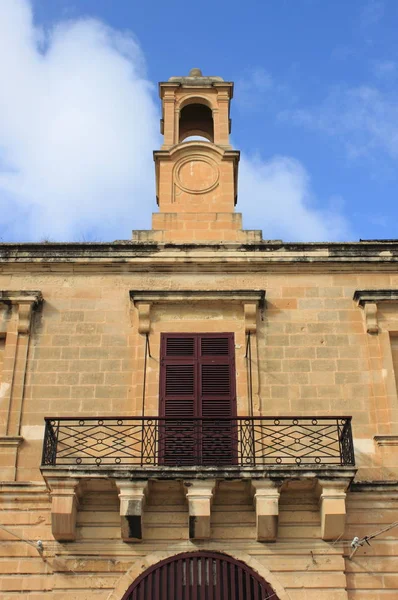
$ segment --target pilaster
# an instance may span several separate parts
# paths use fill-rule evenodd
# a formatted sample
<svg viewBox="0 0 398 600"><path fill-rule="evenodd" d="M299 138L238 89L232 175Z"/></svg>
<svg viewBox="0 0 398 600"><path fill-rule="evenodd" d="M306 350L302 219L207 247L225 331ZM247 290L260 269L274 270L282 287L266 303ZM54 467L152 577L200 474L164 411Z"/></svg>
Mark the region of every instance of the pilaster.
<svg viewBox="0 0 398 600"><path fill-rule="evenodd" d="M12 480L16 480L16 468L18 448L23 440L20 436L20 428L23 404L24 391L30 336L31 319L33 308L43 301L40 291L23 291L0 291L0 305L11 311L6 330L4 360L1 376L1 389L2 405L0 415L0 465L4 473L3 477Z"/></svg>

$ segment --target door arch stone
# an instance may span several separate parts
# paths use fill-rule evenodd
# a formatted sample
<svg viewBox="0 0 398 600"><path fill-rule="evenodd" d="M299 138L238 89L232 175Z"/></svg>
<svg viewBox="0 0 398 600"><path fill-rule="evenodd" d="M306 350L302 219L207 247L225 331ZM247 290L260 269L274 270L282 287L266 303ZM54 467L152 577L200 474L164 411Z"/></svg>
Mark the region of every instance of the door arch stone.
<svg viewBox="0 0 398 600"><path fill-rule="evenodd" d="M209 600L222 600L230 597L236 600L281 600L271 585L267 582L254 570L242 561L220 552L208 551L182 553L169 557L154 564L141 573L129 587L121 600L188 600L205 597Z"/></svg>

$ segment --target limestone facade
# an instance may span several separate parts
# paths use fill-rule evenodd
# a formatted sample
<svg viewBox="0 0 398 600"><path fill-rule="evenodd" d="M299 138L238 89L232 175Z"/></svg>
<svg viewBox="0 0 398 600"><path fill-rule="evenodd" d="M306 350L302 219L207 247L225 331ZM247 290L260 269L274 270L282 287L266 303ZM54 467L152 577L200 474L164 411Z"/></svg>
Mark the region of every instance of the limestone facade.
<svg viewBox="0 0 398 600"><path fill-rule="evenodd" d="M195 550L223 552L248 565L271 586L279 600L394 600L398 594L398 528L386 531L352 552L351 541L381 531L398 520L398 242L318 243L289 243L262 240L261 232L245 232L235 208L239 154L229 146L231 83L193 71L189 77L173 78L160 85L164 145L155 155L159 212L154 215L151 232L134 232L132 241L95 244L0 244L0 253L0 537L1 598L122 599L139 574L166 557ZM234 458L229 465L168 465L159 459L132 465L129 461L88 463L84 456L97 451L83 446L92 434L74 437L72 453L81 451L82 461L62 462L63 447L59 437L55 455L43 465L44 418L70 418L77 429L87 418L113 441L107 418L118 428L123 419L159 417L162 334L233 334L237 417L270 417L271 428L280 420L336 418L351 417L356 465L294 460L303 454L299 442L292 446L293 462L268 462L264 459L245 465ZM285 443L269 434L267 447ZM324 439L313 438L313 444L327 444ZM185 140L192 135L208 140Z"/></svg>

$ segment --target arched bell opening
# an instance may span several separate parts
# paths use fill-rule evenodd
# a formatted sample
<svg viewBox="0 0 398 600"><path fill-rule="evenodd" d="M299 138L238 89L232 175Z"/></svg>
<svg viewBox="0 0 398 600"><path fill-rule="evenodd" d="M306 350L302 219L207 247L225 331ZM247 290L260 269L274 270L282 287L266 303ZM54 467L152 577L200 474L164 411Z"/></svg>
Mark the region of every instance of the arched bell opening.
<svg viewBox="0 0 398 600"><path fill-rule="evenodd" d="M212 110L206 105L201 103L190 103L183 107L180 112L179 123L179 143L183 142L186 138L194 136L200 136L213 143L214 141L214 127Z"/></svg>
<svg viewBox="0 0 398 600"><path fill-rule="evenodd" d="M139 576L123 596L123 600L190 600L194 598L205 598L209 600L225 600L229 598L240 600L279 600L272 588L259 574L242 562L222 553L214 552L192 552L179 554L164 560L152 566Z"/></svg>

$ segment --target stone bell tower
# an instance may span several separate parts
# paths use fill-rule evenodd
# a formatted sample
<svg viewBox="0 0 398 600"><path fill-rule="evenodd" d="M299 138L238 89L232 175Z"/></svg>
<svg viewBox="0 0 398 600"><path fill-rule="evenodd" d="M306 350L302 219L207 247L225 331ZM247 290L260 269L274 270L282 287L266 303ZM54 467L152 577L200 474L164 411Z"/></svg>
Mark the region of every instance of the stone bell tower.
<svg viewBox="0 0 398 600"><path fill-rule="evenodd" d="M221 77L203 76L199 69L192 69L187 77L171 77L168 81L158 84L162 106L161 132L164 136L164 143L160 150L154 152L156 171L156 193L159 212L153 214L151 231L133 231L133 241L155 241L172 243L221 242L247 243L261 240L261 231L242 231L242 215L233 211L237 200L237 187L239 151L232 149L229 138L231 128L230 104L233 94L233 83L224 81Z"/></svg>

